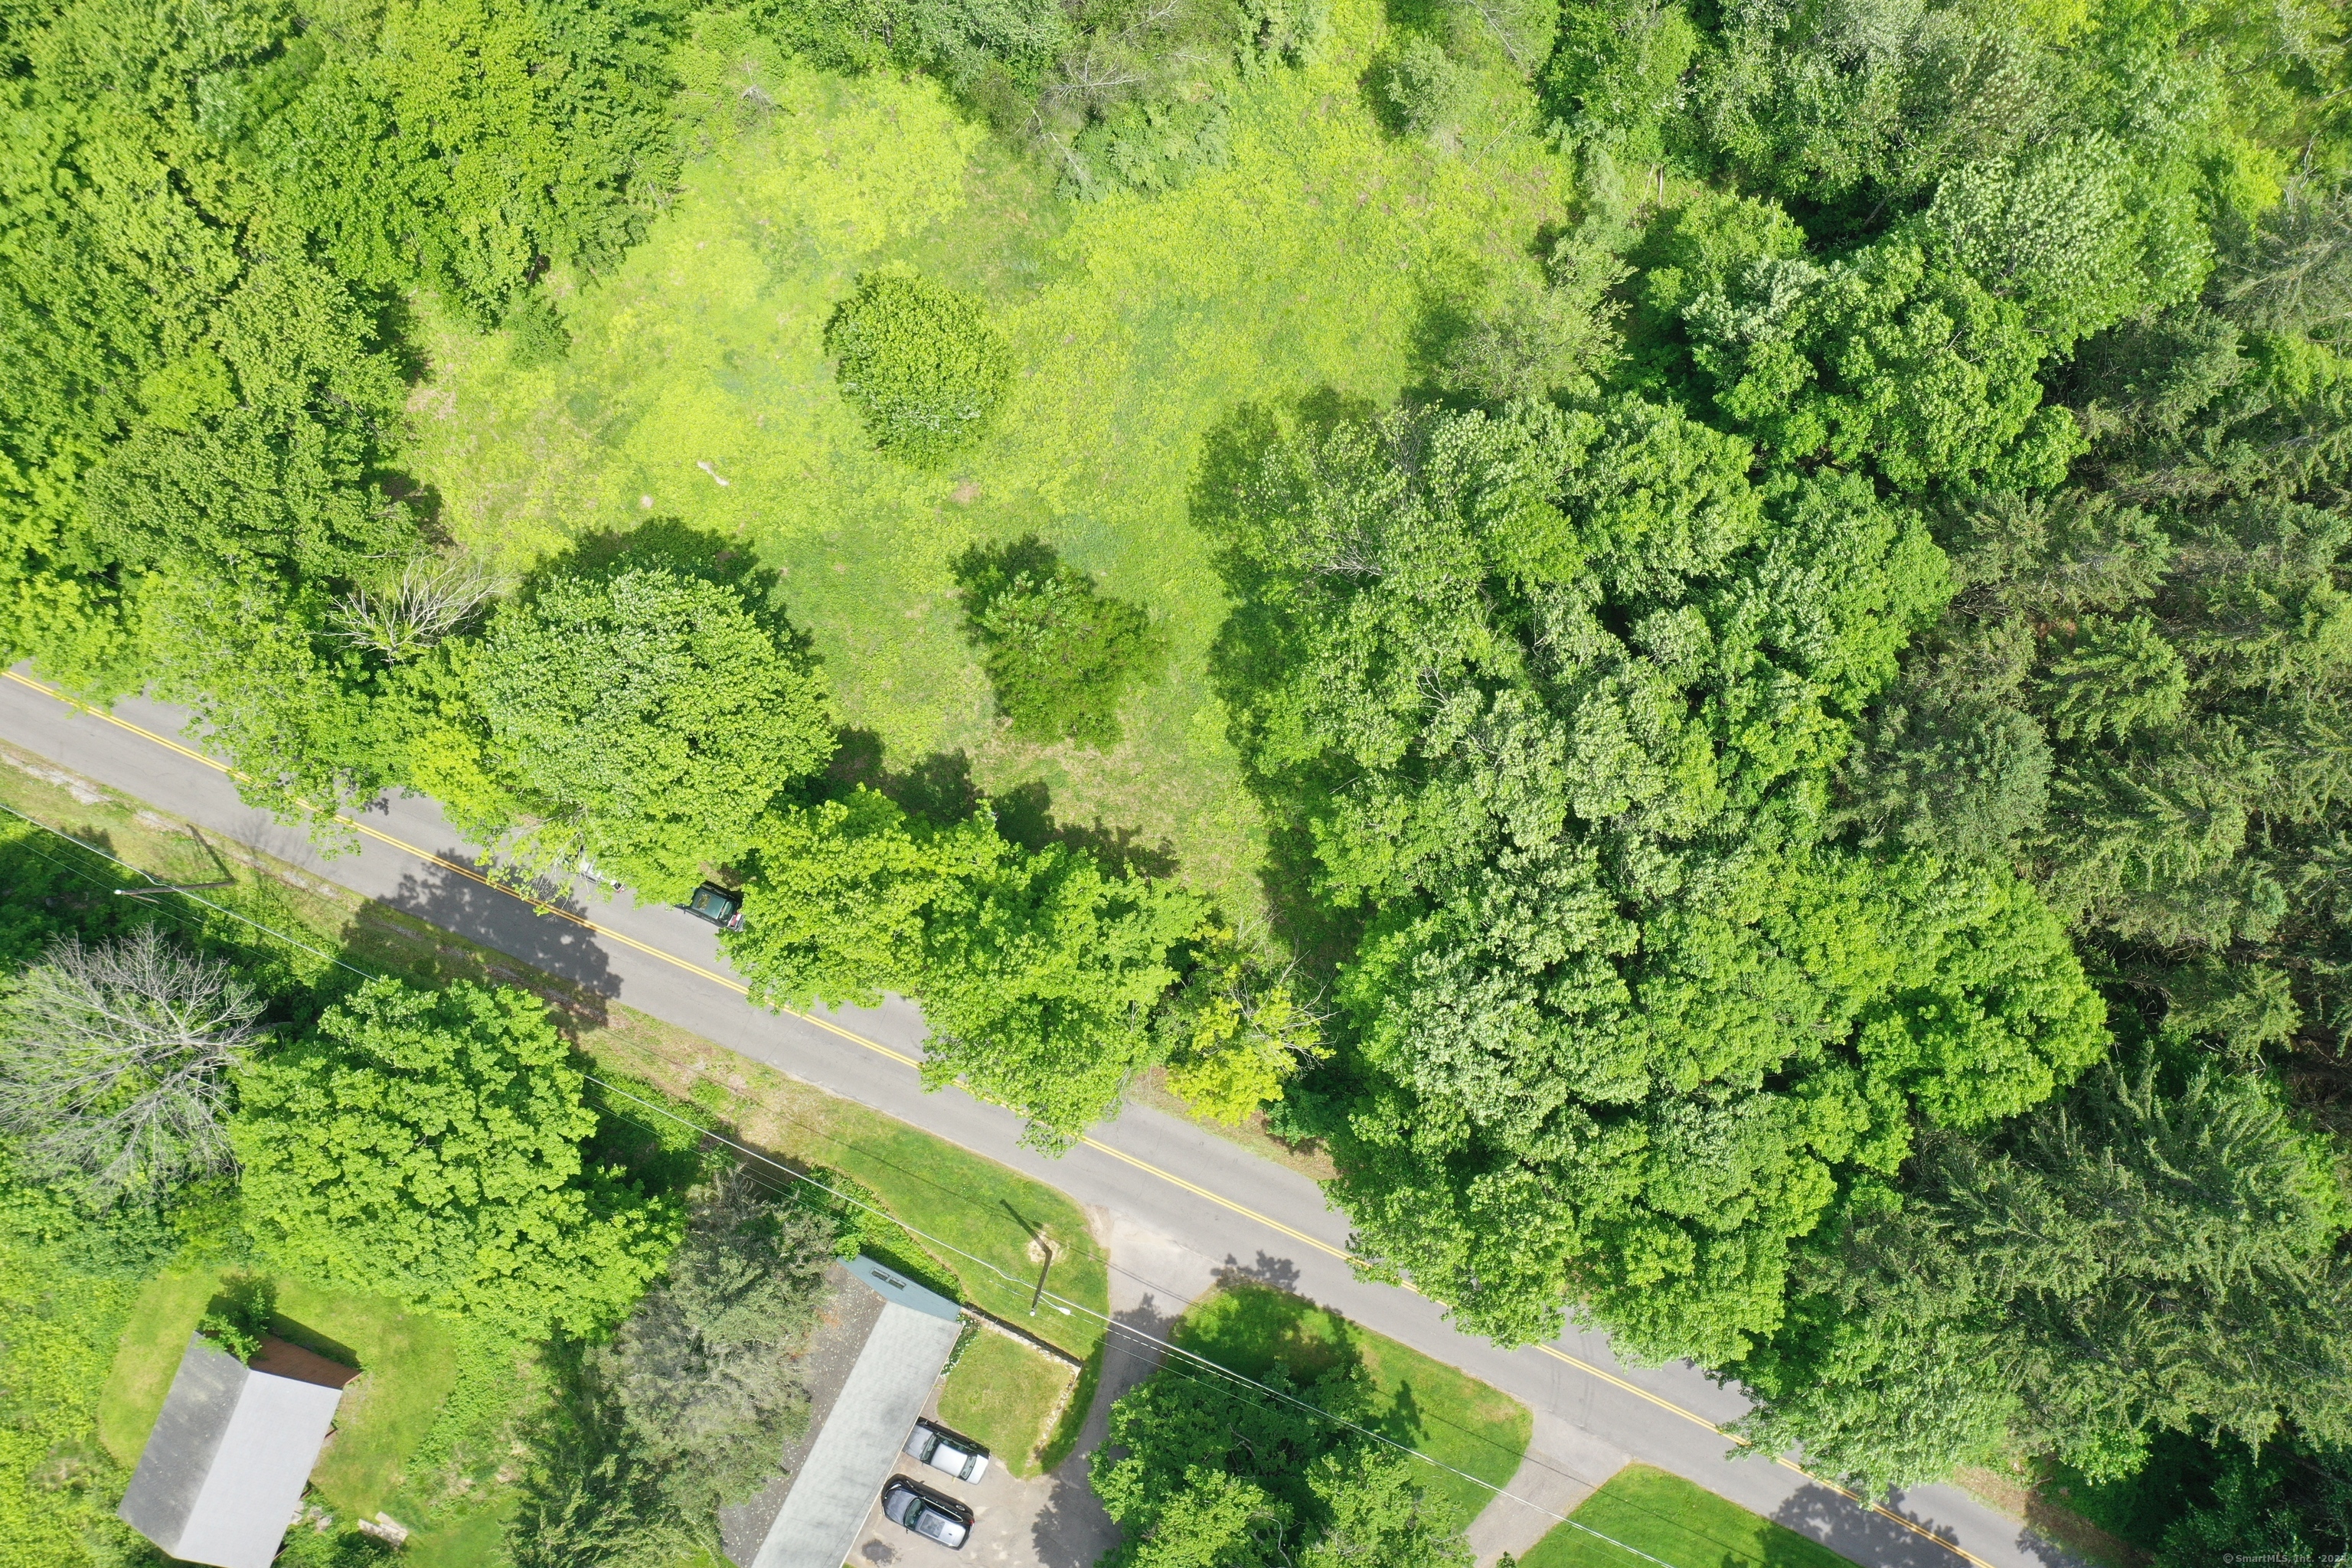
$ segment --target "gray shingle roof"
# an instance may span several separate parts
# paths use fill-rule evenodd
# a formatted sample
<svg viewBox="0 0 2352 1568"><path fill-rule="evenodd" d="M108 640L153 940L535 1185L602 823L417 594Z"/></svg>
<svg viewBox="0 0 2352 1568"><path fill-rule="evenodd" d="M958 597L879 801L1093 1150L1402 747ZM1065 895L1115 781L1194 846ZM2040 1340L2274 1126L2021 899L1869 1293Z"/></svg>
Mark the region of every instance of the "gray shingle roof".
<svg viewBox="0 0 2352 1568"><path fill-rule="evenodd" d="M752 1568L842 1568L879 1489L894 1468L900 1447L922 1410L961 1329L958 1305L861 1256L843 1266L851 1276L883 1299L884 1305L753 1559Z"/></svg>
<svg viewBox="0 0 2352 1568"><path fill-rule="evenodd" d="M166 1552L185 1562L220 1568L268 1568L295 1513L341 1402L340 1389L249 1368L198 1334L192 1334L169 1394L117 1513Z"/></svg>

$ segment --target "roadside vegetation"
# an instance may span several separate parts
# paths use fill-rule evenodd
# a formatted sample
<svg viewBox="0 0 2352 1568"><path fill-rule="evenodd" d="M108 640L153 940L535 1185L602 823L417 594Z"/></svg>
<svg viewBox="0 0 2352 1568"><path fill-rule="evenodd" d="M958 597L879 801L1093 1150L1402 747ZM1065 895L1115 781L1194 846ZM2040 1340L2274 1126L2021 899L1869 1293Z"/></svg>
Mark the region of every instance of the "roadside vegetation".
<svg viewBox="0 0 2352 1568"><path fill-rule="evenodd" d="M484 1133L439 1141L446 1174L582 1204L533 1220L596 1250L484 1266L483 1233L368 1201L368 1159L353 1150L335 1164L354 1210L389 1229L306 1230L302 1194L260 1149L261 1183L237 1165L134 1203L94 1191L87 1164L6 1177L11 1317L0 1382L40 1395L39 1417L11 1429L2 1497L19 1500L0 1562L81 1563L84 1541L145 1561L110 1516L194 1330L237 1349L270 1331L360 1369L287 1562L371 1562L383 1549L353 1528L382 1511L414 1532L404 1554L422 1563L583 1562L621 1551L663 1565L701 1562L715 1541L714 1509L737 1489L763 1482L796 1410L789 1358L813 1304L809 1273L844 1251L871 1250L949 1293L1008 1311L1025 1307L1048 1244L1055 1294L1104 1310L1104 1260L1068 1200L1009 1171L749 1063L234 846L215 844L46 765L9 757L0 801L171 880L218 882L204 897L320 949L312 954L168 893L156 903L111 894L145 879L18 818L0 818L8 889L10 1091L40 1089L26 1053L55 1046L58 953L114 954L115 1015L179 1023L190 1037L235 1039L214 1106L235 1145L279 1128L288 1088L310 1081L308 1050L332 1053L345 1089L462 1039L475 1065L502 1060L509 1098L485 1097L463 1070L436 1073L449 1122ZM1083 1358L1099 1340L1100 1318L1074 1314L1038 1326ZM753 1142L782 1163L744 1165L705 1142L711 1128ZM604 1188L512 1161L561 1159L569 1148ZM186 1092L187 1079L151 1076L128 1104ZM751 1314L735 1276L747 1270L778 1297ZM614 1232L628 1218L663 1241L650 1257ZM94 1135L123 1119L83 1114L47 1122ZM786 1169L807 1171L874 1212L802 1186ZM323 954L413 977L362 982ZM530 1138L497 1129L527 1093ZM39 1000L47 1033L25 1031L21 1003ZM935 1251L892 1215L961 1251ZM257 1068L273 1075L260 1094L243 1092ZM311 1115L353 1136L361 1122ZM386 1101L424 1110L413 1089ZM1018 1285L961 1255L995 1261Z"/></svg>
<svg viewBox="0 0 2352 1568"><path fill-rule="evenodd" d="M14 156L0 172L0 648L96 700L144 687L184 702L253 800L320 832L385 787L432 793L519 883L592 868L642 900L740 887L730 956L768 1005L913 997L933 1028L924 1073L1011 1108L1057 1151L1148 1079L1208 1119L1314 1146L1372 1276L1411 1282L1502 1343L1592 1324L1630 1355L1692 1358L1756 1395L1750 1435L1873 1488L1983 1468L2116 1489L2183 1442L2213 1477L2174 1496L2155 1549L2186 1560L2230 1530L2287 1555L2340 1549L2352 1440L2352 1075L2345 1047L2352 530L2352 60L2340 8L2105 0L1502 0L662 5L403 0L346 15L251 0L167 16L137 0L56 0L6 25ZM632 1163L536 1005L455 976L357 990L281 953L236 961L256 1035L222 990L193 1040L151 1039L106 1095L75 1100L74 940L129 964L135 910L64 918L29 892L11 952L10 1167L40 1202L149 1228L242 1171L240 1234L350 1287L352 1244L320 1218L353 1201L405 1300L594 1342L655 1291L710 1173ZM525 1196L459 1216L385 1197L367 1125L310 1113L331 1074L443 1100ZM1316 1551L1342 1509L1305 1449L1263 1506ZM1400 1552L1454 1551L1412 1504ZM523 1151L497 1131L524 1118L565 1131Z"/></svg>
<svg viewBox="0 0 2352 1568"><path fill-rule="evenodd" d="M1571 1521L1556 1526L1516 1561L1525 1568L1614 1568L1632 1560L1626 1547L1668 1563L1708 1568L1735 1563L1755 1568L1848 1568L1849 1560L1810 1539L1686 1481L1649 1466L1637 1464L1620 1469L1570 1513Z"/></svg>
<svg viewBox="0 0 2352 1568"><path fill-rule="evenodd" d="M1283 1290L1232 1281L1189 1309L1171 1333L1172 1342L1201 1361L1171 1354L1154 1375L1112 1405L1108 1438L1090 1461L1094 1489L1123 1531L1112 1564L1293 1561L1332 1564L1366 1558L1404 1568L1468 1568L1475 1559L1462 1531L1515 1471L1531 1435L1531 1415L1509 1396Z"/></svg>

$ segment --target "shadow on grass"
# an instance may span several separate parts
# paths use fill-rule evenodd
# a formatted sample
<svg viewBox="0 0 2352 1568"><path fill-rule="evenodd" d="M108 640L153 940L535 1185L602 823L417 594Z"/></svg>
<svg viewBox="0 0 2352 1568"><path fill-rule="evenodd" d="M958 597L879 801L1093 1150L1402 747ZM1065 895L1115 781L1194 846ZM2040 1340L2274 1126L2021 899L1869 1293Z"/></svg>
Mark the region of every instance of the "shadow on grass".
<svg viewBox="0 0 2352 1568"><path fill-rule="evenodd" d="M1166 878L1175 874L1180 865L1171 841L1144 842L1138 828L1107 826L1098 816L1090 824L1063 823L1054 816L1051 791L1043 781L1028 781L987 797L972 776L971 757L961 750L931 752L900 770L888 767L881 737L872 731L854 728L842 731L827 779L830 787L843 791L861 784L887 796L917 820L941 826L967 818L985 802L993 809L999 832L1009 841L1034 852L1054 844L1093 855L1114 874Z"/></svg>

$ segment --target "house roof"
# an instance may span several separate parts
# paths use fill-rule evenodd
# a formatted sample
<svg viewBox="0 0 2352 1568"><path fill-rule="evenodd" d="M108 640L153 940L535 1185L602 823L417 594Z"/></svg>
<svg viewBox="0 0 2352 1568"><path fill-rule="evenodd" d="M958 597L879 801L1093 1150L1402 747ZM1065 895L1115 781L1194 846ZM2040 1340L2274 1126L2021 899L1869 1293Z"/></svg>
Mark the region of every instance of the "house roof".
<svg viewBox="0 0 2352 1568"><path fill-rule="evenodd" d="M837 1395L834 1398L754 1558L751 1568L842 1568L881 1486L894 1468L900 1447L921 1413L961 1330L958 1305L862 1256L842 1266L845 1274L881 1299L882 1305Z"/></svg>
<svg viewBox="0 0 2352 1568"><path fill-rule="evenodd" d="M183 1561L219 1568L268 1568L293 1518L341 1397L340 1384L318 1379L322 1358L278 1357L308 1375L284 1376L242 1363L194 1332L118 1514L163 1551Z"/></svg>

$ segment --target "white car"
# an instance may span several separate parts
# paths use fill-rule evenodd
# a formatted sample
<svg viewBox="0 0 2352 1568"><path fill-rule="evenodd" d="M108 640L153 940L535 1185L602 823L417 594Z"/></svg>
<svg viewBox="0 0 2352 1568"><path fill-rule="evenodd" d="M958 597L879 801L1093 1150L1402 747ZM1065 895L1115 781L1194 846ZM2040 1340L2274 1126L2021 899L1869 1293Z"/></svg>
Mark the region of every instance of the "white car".
<svg viewBox="0 0 2352 1568"><path fill-rule="evenodd" d="M918 1421L904 1447L904 1453L920 1462L965 1482L978 1481L985 1475L989 1463L986 1452L968 1440L952 1435L926 1419Z"/></svg>

